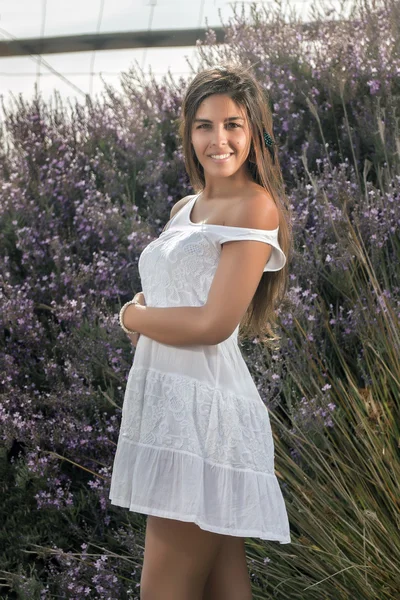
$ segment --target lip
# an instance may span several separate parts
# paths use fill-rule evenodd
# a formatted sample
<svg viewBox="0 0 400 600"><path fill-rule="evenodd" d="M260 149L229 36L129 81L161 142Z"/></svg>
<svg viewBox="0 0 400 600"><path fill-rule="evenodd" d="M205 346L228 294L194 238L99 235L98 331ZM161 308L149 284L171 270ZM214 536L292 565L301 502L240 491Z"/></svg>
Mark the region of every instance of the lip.
<svg viewBox="0 0 400 600"><path fill-rule="evenodd" d="M228 161L231 157L233 154L234 153L229 153L231 154L227 157L223 159L216 159L214 158L210 155L207 156L212 160L217 163L224 163ZM227 154L225 153L220 153L223 154Z"/></svg>

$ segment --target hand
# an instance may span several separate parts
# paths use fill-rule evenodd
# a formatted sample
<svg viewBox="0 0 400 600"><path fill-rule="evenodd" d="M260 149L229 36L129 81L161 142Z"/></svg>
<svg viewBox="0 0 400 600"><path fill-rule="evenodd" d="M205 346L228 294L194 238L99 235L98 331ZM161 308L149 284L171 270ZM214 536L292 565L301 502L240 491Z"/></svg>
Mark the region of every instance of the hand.
<svg viewBox="0 0 400 600"><path fill-rule="evenodd" d="M136 294L133 299L138 303L142 305L146 305L146 304L143 292L141 291ZM139 333L134 333L136 334L127 334L133 346L136 348L140 335Z"/></svg>

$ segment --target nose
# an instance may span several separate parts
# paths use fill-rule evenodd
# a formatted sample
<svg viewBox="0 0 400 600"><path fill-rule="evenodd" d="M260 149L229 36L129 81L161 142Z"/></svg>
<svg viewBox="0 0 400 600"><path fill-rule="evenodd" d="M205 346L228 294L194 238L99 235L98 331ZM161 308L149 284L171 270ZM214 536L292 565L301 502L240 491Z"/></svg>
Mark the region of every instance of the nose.
<svg viewBox="0 0 400 600"><path fill-rule="evenodd" d="M219 147L225 146L227 143L227 131L224 126L224 124L223 124L219 126L215 126L215 128L213 128L212 141L212 146Z"/></svg>

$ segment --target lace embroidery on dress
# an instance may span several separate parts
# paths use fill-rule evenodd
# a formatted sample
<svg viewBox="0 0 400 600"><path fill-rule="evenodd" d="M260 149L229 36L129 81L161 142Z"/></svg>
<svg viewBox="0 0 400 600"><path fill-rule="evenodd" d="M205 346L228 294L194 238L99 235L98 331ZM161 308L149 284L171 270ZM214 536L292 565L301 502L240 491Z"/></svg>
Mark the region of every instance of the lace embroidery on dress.
<svg viewBox="0 0 400 600"><path fill-rule="evenodd" d="M279 483L274 473L274 445L268 412L244 361L237 342L239 324L233 334L220 344L177 346L160 343L144 335L140 336L126 386L119 437L113 469L110 492L112 503L137 512L197 523L203 529L228 535L249 536L290 543L290 532L286 509ZM229 240L251 239L272 244L273 252L264 269L273 271L283 267L285 258L278 244L277 231L266 231L202 224L189 224L187 215L194 201L190 201L170 220L162 234L145 247L139 258L139 273L147 305L157 307L201 306L206 302L222 251L222 244Z"/></svg>
<svg viewBox="0 0 400 600"><path fill-rule="evenodd" d="M152 241L143 251L140 256L138 266L141 279L148 305L157 306L180 306L189 305L198 306L206 302L210 286L217 267L220 253L210 239L198 231L193 231L189 238L186 231L174 230L167 230L162 237ZM192 279L197 282L195 297L193 288L186 283Z"/></svg>
<svg viewBox="0 0 400 600"><path fill-rule="evenodd" d="M250 470L274 474L274 447L267 409L261 399L257 400L237 396L228 391L221 390L188 376L161 372L155 369L134 366L127 389L132 401L124 403L121 426L121 434L132 442L148 444L162 448L173 448L200 456L206 461L241 470Z"/></svg>

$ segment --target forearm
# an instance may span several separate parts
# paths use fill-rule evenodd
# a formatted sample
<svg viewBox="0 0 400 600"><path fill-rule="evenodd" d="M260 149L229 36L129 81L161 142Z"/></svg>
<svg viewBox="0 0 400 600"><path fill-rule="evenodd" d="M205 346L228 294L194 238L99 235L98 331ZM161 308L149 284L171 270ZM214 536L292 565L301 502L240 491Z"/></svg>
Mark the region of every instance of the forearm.
<svg viewBox="0 0 400 600"><path fill-rule="evenodd" d="M124 313L123 322L126 327L163 344L174 345L204 345L216 343L212 341L207 322L206 314L203 306L195 307L188 306L180 307L154 307L138 304L128 305Z"/></svg>

